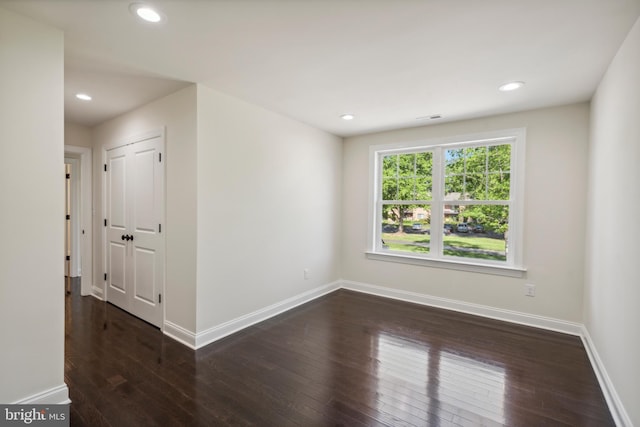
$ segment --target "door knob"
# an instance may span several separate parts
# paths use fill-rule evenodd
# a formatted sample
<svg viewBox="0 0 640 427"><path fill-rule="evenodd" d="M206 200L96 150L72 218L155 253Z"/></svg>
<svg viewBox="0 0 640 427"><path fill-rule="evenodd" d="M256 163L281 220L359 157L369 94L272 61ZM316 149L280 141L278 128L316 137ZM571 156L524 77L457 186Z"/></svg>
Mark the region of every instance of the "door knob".
<svg viewBox="0 0 640 427"><path fill-rule="evenodd" d="M125 235L122 235L121 238L123 240L127 239L126 238Z"/></svg>

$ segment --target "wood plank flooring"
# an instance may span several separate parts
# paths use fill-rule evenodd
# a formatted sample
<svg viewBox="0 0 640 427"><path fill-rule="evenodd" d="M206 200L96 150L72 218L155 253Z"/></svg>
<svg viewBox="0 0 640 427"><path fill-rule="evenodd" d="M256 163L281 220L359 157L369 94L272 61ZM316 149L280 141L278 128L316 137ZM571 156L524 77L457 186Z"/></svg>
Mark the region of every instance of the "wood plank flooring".
<svg viewBox="0 0 640 427"><path fill-rule="evenodd" d="M157 329L111 305L89 297L80 297L77 285L67 298L65 380L70 389L72 426L443 426L613 426L614 424L580 339L562 334L341 290L244 330L195 352L165 336Z"/></svg>

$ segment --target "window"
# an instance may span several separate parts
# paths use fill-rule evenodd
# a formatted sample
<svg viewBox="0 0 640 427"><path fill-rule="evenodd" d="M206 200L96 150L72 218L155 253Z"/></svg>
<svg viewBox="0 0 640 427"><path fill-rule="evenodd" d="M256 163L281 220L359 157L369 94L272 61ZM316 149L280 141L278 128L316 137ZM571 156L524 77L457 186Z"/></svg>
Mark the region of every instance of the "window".
<svg viewBox="0 0 640 427"><path fill-rule="evenodd" d="M486 134L417 143L377 146L371 148L372 172L369 258L380 259L510 275L522 275L521 239L525 132L523 128Z"/></svg>

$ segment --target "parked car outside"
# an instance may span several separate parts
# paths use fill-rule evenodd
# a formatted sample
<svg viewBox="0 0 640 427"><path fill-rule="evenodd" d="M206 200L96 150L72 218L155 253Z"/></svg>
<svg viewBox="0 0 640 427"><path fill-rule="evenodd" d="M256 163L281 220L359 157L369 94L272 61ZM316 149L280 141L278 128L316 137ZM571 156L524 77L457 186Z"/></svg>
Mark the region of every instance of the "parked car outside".
<svg viewBox="0 0 640 427"><path fill-rule="evenodd" d="M467 233L470 231L469 227L467 223L459 223L457 226L457 232L462 233Z"/></svg>
<svg viewBox="0 0 640 427"><path fill-rule="evenodd" d="M473 227L473 232L478 233L484 233L484 226L480 224L475 224Z"/></svg>

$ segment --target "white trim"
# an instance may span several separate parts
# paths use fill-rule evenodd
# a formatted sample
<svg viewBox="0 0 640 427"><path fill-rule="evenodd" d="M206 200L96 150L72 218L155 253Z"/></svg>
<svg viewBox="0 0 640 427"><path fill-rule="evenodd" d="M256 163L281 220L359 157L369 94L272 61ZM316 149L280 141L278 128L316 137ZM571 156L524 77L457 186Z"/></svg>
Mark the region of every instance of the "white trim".
<svg viewBox="0 0 640 427"><path fill-rule="evenodd" d="M345 289L357 292L439 308L562 333L580 337L582 341L607 403L617 427L633 427L631 421L598 354L587 329L582 324L549 317L541 316L445 298L353 281L341 279L335 282L319 287L256 311L229 321L199 333L194 333L168 321L164 322L164 334L195 350L250 326L340 289Z"/></svg>
<svg viewBox="0 0 640 427"><path fill-rule="evenodd" d="M70 193L70 240L67 245L70 245L70 262L69 269L70 277L77 277L82 275L81 270L81 261L82 257L81 248L81 231L83 215L81 208L80 182L81 176L81 160L78 158L70 157L65 150L65 159L64 157L65 167L70 164L70 181L69 185Z"/></svg>
<svg viewBox="0 0 640 427"><path fill-rule="evenodd" d="M581 337L588 356L612 416L615 422L617 427L632 427L633 424L620 399L601 359L586 327L582 324L581 333Z"/></svg>
<svg viewBox="0 0 640 427"><path fill-rule="evenodd" d="M165 137L165 126L145 132L135 134L125 137L104 145L102 148L104 152L117 148L128 145L130 145L147 140L159 137L161 137L164 141Z"/></svg>
<svg viewBox="0 0 640 427"><path fill-rule="evenodd" d="M368 251L364 253L368 259L380 261L392 262L430 267L441 268L479 273L521 278L525 276L527 269L523 267L484 263L476 263L449 258L437 259L406 255L395 252L374 252Z"/></svg>
<svg viewBox="0 0 640 427"><path fill-rule="evenodd" d="M194 350L196 350L196 334L172 322L165 320L163 329L163 333L167 336L181 343Z"/></svg>
<svg viewBox="0 0 640 427"><path fill-rule="evenodd" d="M518 324L579 336L581 335L581 324L553 318L535 315L455 300L438 297L412 292L384 287L354 281L342 280L341 288L388 298L424 305L440 308Z"/></svg>
<svg viewBox="0 0 640 427"><path fill-rule="evenodd" d="M104 296L103 289L94 285L92 288L92 296L102 301L104 301Z"/></svg>
<svg viewBox="0 0 640 427"><path fill-rule="evenodd" d="M13 402L13 404L30 404L34 405L45 404L68 404L72 402L69 398L69 393L67 385L64 382L63 384L35 394L17 401Z"/></svg>
<svg viewBox="0 0 640 427"><path fill-rule="evenodd" d="M310 290L282 301L229 321L200 332L195 335L195 347L197 349L241 330L255 324L263 321L320 297L337 290L340 288L339 282L334 282Z"/></svg>
<svg viewBox="0 0 640 427"><path fill-rule="evenodd" d="M526 138L526 128L518 128L488 131L479 133L440 138L383 144L369 147L369 212L366 257L378 260L478 272L488 274L506 275L513 277L523 277L525 271L522 238L522 223L524 219L524 189ZM431 233L431 251L424 255L396 252L385 258L388 252L382 248L381 223L381 211L383 203L396 204L393 202L416 204L430 204L432 216L431 230L440 230L444 225L442 211L445 204L479 205L501 204L509 207L509 250L506 255L506 261L494 264L505 268L493 268L494 262L470 258L456 257L454 262L447 262L451 257L443 254L444 246L442 233ZM446 201L444 195L444 151L451 148L491 145L509 144L511 148L511 164L510 199L498 201ZM432 188L432 200L422 203L418 200L404 201L381 200L382 160L385 155L422 152L428 151L433 153ZM436 262L419 262L423 259Z"/></svg>

